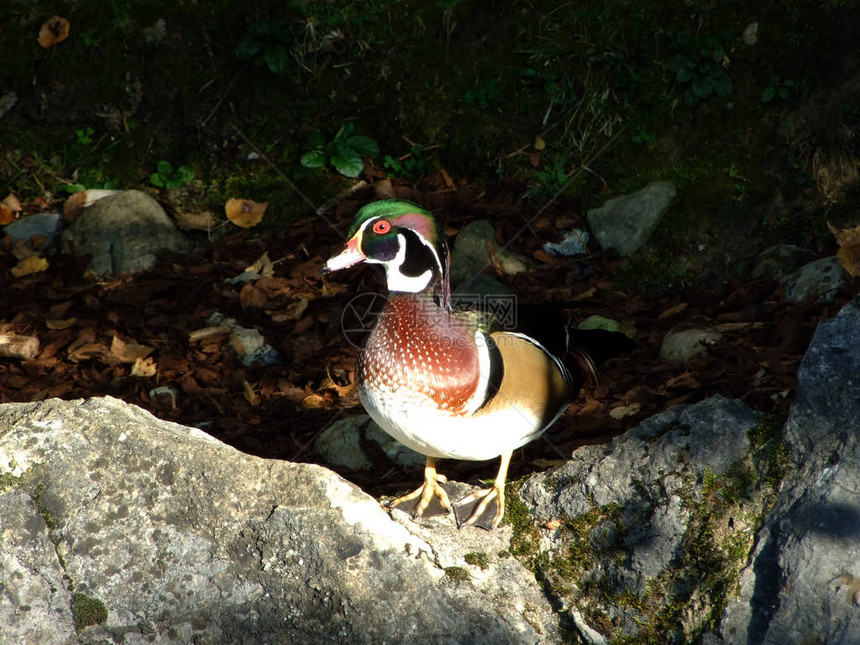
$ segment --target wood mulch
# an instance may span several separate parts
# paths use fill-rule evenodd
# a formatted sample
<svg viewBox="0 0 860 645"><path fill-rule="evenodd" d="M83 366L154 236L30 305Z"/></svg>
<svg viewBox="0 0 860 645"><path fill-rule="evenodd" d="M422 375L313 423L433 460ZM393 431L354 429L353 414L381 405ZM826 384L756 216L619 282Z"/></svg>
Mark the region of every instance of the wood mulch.
<svg viewBox="0 0 860 645"><path fill-rule="evenodd" d="M336 231L346 231L354 211L374 197L371 187L340 203L325 221L313 216L279 231L236 231L192 256L174 258L145 273L100 281L84 274L85 259L54 254L46 271L15 279L9 272L16 262L7 245L0 248L0 333L38 337L39 350L31 360L0 358L0 402L16 402L109 395L143 407L159 417L200 428L244 452L268 458L318 463L313 441L332 420L363 412L351 385L357 350L341 332L341 317L351 299L361 293L385 293L379 267L365 267L320 278L319 266L343 244ZM534 219L535 209L523 206L513 189L488 198L466 187L451 191L441 179L415 187L395 185L397 196L411 198L434 210L451 234L473 219L488 219L496 225L499 240L512 241L510 248L534 259L535 268L517 276L494 276L510 286L523 304L587 300L571 310L575 322L595 313L635 326L637 349L604 365L599 384L588 386L546 436L517 451L510 470L512 479L562 462L579 446L606 441L672 404L695 402L717 394L741 400L755 410L785 416L792 399L798 365L818 324L834 315L858 291L856 282L832 303L788 303L777 285L766 280L730 282L720 294L692 288L642 295L616 292L611 281L622 262L597 255L576 262L547 256L539 246L580 219L556 204ZM681 322L718 328L724 336L707 355L679 365L657 358L664 334ZM277 365L245 367L237 358L228 329L211 329L207 319L216 311L235 319L239 325L259 330L281 357ZM415 487L421 469L396 466L379 451L373 453L374 467L366 472L334 469L372 494L390 494ZM493 478L497 463L445 461L440 468L453 480ZM272 275L245 284L231 281L266 252L274 264Z"/></svg>

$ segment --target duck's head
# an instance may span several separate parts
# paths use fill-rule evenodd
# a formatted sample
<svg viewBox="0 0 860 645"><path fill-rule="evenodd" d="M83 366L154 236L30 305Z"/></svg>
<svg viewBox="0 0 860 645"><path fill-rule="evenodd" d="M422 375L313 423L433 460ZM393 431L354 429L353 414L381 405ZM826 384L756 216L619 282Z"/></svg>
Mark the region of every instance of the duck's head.
<svg viewBox="0 0 860 645"><path fill-rule="evenodd" d="M416 293L431 291L440 296L444 307L448 305L448 250L441 227L431 213L415 204L404 200L381 200L366 205L357 213L350 228L345 249L328 260L321 268L321 273L325 274L365 262L384 265L389 291Z"/></svg>

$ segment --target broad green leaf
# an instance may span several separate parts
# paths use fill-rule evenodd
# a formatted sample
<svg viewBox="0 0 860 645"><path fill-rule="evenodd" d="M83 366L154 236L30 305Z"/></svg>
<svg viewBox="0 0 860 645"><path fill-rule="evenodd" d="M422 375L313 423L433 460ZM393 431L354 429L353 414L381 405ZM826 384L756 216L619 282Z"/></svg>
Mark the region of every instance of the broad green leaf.
<svg viewBox="0 0 860 645"><path fill-rule="evenodd" d="M334 144L343 144L347 138L351 136L354 131L355 127L352 122L345 122L340 128L337 133L336 133L332 142Z"/></svg>
<svg viewBox="0 0 860 645"><path fill-rule="evenodd" d="M693 79L691 87L693 94L699 99L705 99L710 97L713 93L714 89L708 77L697 77Z"/></svg>
<svg viewBox="0 0 860 645"><path fill-rule="evenodd" d="M265 61L269 69L276 75L282 75L286 73L289 60L289 55L287 47L279 43L268 43L264 50L264 55Z"/></svg>
<svg viewBox="0 0 860 645"><path fill-rule="evenodd" d="M261 48L262 42L258 35L252 32L247 32L242 35L236 48L236 55L240 58L250 58L257 54Z"/></svg>
<svg viewBox="0 0 860 645"><path fill-rule="evenodd" d="M727 97L732 93L733 85L731 78L726 73L721 76L710 80L710 81L716 95L720 97Z"/></svg>
<svg viewBox="0 0 860 645"><path fill-rule="evenodd" d="M364 170L364 164L362 158L355 155L343 157L338 155L332 155L331 160L332 165L336 169L343 175L347 177L356 177Z"/></svg>
<svg viewBox="0 0 860 645"><path fill-rule="evenodd" d="M163 160L158 162L156 167L158 173L164 176L169 176L173 171L173 166L167 161Z"/></svg>
<svg viewBox="0 0 860 645"><path fill-rule="evenodd" d="M379 154L380 150L376 141L369 137L360 135L355 135L349 137L346 141L347 146L360 156L375 157Z"/></svg>
<svg viewBox="0 0 860 645"><path fill-rule="evenodd" d="M162 177L159 173L153 173L150 177L151 183L157 187L164 187L165 185L164 181Z"/></svg>
<svg viewBox="0 0 860 645"><path fill-rule="evenodd" d="M186 165L181 165L177 170L176 174L176 178L184 184L190 183L194 177L194 172L192 168Z"/></svg>
<svg viewBox="0 0 860 645"><path fill-rule="evenodd" d="M305 167L310 168L318 168L325 165L325 155L323 151L318 149L316 150L312 150L302 155L299 162Z"/></svg>

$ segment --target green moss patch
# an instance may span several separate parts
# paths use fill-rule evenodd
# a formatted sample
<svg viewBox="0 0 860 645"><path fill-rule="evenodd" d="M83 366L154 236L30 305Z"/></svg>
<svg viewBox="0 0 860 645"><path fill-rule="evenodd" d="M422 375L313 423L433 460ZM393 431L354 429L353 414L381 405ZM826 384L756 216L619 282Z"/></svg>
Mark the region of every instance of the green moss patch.
<svg viewBox="0 0 860 645"><path fill-rule="evenodd" d="M71 606L76 628L79 631L91 626L105 623L108 618L108 611L104 602L96 598L90 597L82 593L77 592L72 594L72 599Z"/></svg>

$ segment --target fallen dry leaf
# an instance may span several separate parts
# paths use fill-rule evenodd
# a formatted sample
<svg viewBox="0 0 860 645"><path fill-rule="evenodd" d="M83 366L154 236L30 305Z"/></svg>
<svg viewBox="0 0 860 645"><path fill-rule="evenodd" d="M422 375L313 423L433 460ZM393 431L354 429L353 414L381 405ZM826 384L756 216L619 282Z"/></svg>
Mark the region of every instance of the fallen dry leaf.
<svg viewBox="0 0 860 645"><path fill-rule="evenodd" d="M18 239L11 248L12 255L19 261L34 256L38 256L38 252L31 247L29 240Z"/></svg>
<svg viewBox="0 0 860 645"><path fill-rule="evenodd" d="M254 272L263 277L271 277L273 274L273 264L269 257L267 252L264 252L256 261L244 269L245 272Z"/></svg>
<svg viewBox="0 0 860 645"><path fill-rule="evenodd" d="M320 390L330 389L335 391L340 398L346 398L357 392L357 386L353 379L346 385L340 385L327 375L320 385Z"/></svg>
<svg viewBox="0 0 860 645"><path fill-rule="evenodd" d="M668 379L665 384L667 388L686 387L690 387L695 388L701 386L695 375L692 371L686 371L681 374Z"/></svg>
<svg viewBox="0 0 860 645"><path fill-rule="evenodd" d="M828 225L836 240L840 248L837 253L837 257L842 267L853 277L860 275L860 225L851 228L837 229L828 223Z"/></svg>
<svg viewBox="0 0 860 645"><path fill-rule="evenodd" d="M18 278L40 272L44 271L48 268L49 264L46 259L33 255L21 259L10 271L14 277Z"/></svg>
<svg viewBox="0 0 860 645"><path fill-rule="evenodd" d="M189 213L180 211L175 214L176 223L178 227L184 230L195 230L210 231L217 225L213 214L209 211L205 211L198 213Z"/></svg>
<svg viewBox="0 0 860 645"><path fill-rule="evenodd" d="M0 225L5 225L10 223L15 220L17 216L23 209L19 200L12 192L0 202Z"/></svg>
<svg viewBox="0 0 860 645"><path fill-rule="evenodd" d="M445 168L440 168L439 171L440 174L446 187L452 190L456 190L456 186L452 178Z"/></svg>
<svg viewBox="0 0 860 645"><path fill-rule="evenodd" d="M663 320L667 318L671 317L682 312L688 308L689 304L688 302L683 302L670 308L665 310L658 316L658 320Z"/></svg>
<svg viewBox="0 0 860 645"><path fill-rule="evenodd" d="M140 345L133 342L126 343L117 336L114 336L111 345L111 353L125 363L134 363L137 359L146 357L154 351L154 348L144 345Z"/></svg>
<svg viewBox="0 0 860 645"><path fill-rule="evenodd" d="M72 318L64 319L46 320L46 328L54 330L61 330L66 329L72 327L77 324L78 320L74 317L70 317Z"/></svg>
<svg viewBox="0 0 860 645"><path fill-rule="evenodd" d="M246 400L252 406L256 406L260 404L260 397L255 393L252 385L246 380L243 383L243 395Z"/></svg>
<svg viewBox="0 0 860 645"><path fill-rule="evenodd" d="M0 202L0 206L7 208L13 211L18 212L22 211L23 209L22 205L14 193L10 193Z"/></svg>
<svg viewBox="0 0 860 645"><path fill-rule="evenodd" d="M234 224L243 228L252 228L260 223L267 208L267 202L261 203L257 203L251 200L232 198L225 203L225 210L227 218Z"/></svg>
<svg viewBox="0 0 860 645"><path fill-rule="evenodd" d="M81 213L87 202L87 190L80 190L69 197L65 202L63 208L63 218L67 224L73 223Z"/></svg>
<svg viewBox="0 0 860 645"><path fill-rule="evenodd" d="M609 412L610 417L617 420L622 419L626 417L635 415L639 413L641 409L641 403L635 402L628 405L619 406L611 409Z"/></svg>
<svg viewBox="0 0 860 645"><path fill-rule="evenodd" d="M68 352L68 359L73 362L77 363L100 357L107 353L107 347L101 343L93 342L88 342L77 346Z"/></svg>
<svg viewBox="0 0 860 645"><path fill-rule="evenodd" d="M227 325L221 325L219 326L212 326L199 329L190 332L188 338L189 342L198 342L227 334L232 331L231 327Z"/></svg>
<svg viewBox="0 0 860 645"><path fill-rule="evenodd" d="M66 18L55 16L45 22L42 26L39 33L38 40L41 47L46 48L50 47L66 39L70 32L70 23Z"/></svg>
<svg viewBox="0 0 860 645"><path fill-rule="evenodd" d="M304 398L301 402L302 406L306 409L314 409L328 407L325 397L315 393Z"/></svg>
<svg viewBox="0 0 860 645"><path fill-rule="evenodd" d="M157 371L157 366L155 362L152 358L136 358L131 369L131 375L139 377L152 377L156 375Z"/></svg>
<svg viewBox="0 0 860 645"><path fill-rule="evenodd" d="M0 356L28 360L33 358L38 354L40 345L38 337L33 336L27 336L11 334L0 334Z"/></svg>
<svg viewBox="0 0 860 645"><path fill-rule="evenodd" d="M299 300L287 306L284 310L272 315L272 320L275 322L281 322L297 320L301 317L307 308L309 303L307 298L300 298Z"/></svg>

